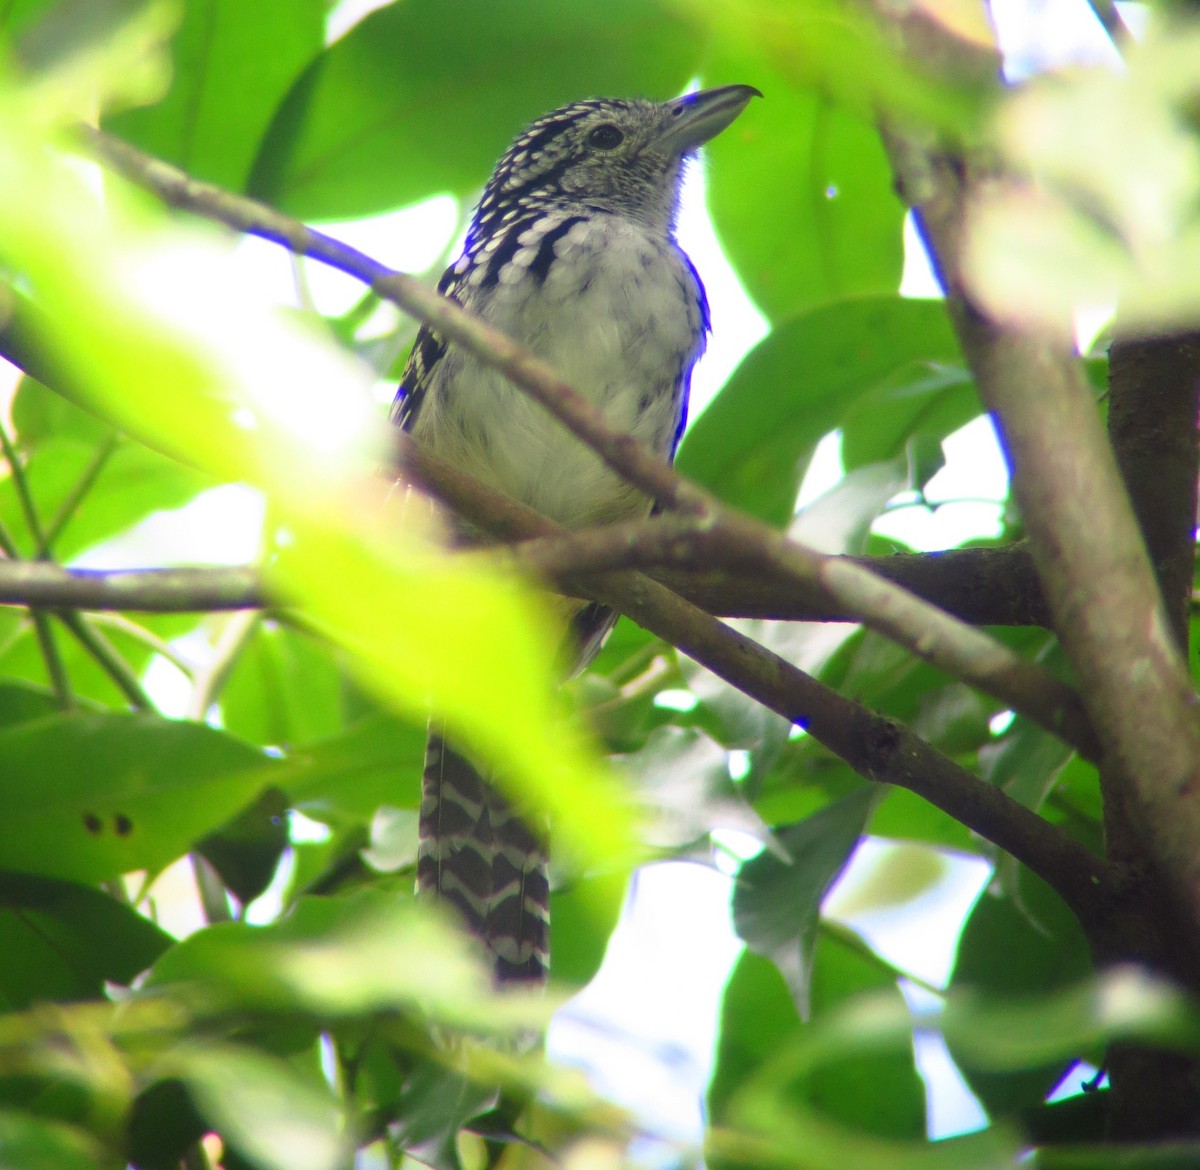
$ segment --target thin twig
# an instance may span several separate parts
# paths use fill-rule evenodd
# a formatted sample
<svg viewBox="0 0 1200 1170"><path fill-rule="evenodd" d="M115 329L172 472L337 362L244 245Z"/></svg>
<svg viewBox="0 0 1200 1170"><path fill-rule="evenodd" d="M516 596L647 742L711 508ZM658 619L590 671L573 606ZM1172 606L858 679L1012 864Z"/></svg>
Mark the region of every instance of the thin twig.
<svg viewBox="0 0 1200 1170"><path fill-rule="evenodd" d="M57 645L47 611L35 609L31 612L40 651L47 673L58 704L64 711L75 710L76 704L67 673Z"/></svg>
<svg viewBox="0 0 1200 1170"><path fill-rule="evenodd" d="M261 613L251 610L244 610L232 614L222 628L210 659L206 665L196 672L186 714L187 718L200 722L204 721L212 704L216 701L241 652L253 637L261 620Z"/></svg>
<svg viewBox="0 0 1200 1170"><path fill-rule="evenodd" d="M74 515L82 501L90 491L111 456L119 445L120 435L114 431L99 444L91 459L48 525L37 553L39 558L48 557L66 525Z"/></svg>
<svg viewBox="0 0 1200 1170"><path fill-rule="evenodd" d="M123 614L112 612L90 612L87 617L93 626L108 627L143 645L168 662L190 680L194 676L196 668L194 663L190 661L166 640Z"/></svg>
<svg viewBox="0 0 1200 1170"><path fill-rule="evenodd" d="M21 459L6 427L0 424L0 447L8 464L25 521L37 549L44 549L46 540Z"/></svg>
<svg viewBox="0 0 1200 1170"><path fill-rule="evenodd" d="M56 611L56 616L101 667L136 710L153 710L153 704L141 684L137 675L117 650L100 631L96 630L85 617L75 610Z"/></svg>

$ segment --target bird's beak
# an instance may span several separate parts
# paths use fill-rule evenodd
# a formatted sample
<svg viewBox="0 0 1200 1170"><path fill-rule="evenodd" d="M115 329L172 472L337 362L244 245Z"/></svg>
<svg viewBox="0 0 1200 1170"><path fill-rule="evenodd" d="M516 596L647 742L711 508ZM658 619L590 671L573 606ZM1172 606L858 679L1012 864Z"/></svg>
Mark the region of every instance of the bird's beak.
<svg viewBox="0 0 1200 1170"><path fill-rule="evenodd" d="M732 85L684 95L665 104L672 117L663 129L658 145L681 156L693 151L728 127L740 115L752 97L763 95L756 88L746 85Z"/></svg>

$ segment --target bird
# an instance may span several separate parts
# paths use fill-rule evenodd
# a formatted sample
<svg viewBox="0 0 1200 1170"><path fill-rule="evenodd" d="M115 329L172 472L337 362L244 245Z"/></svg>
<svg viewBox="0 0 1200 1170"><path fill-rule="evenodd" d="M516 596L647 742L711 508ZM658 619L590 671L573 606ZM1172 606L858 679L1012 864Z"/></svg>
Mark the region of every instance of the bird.
<svg viewBox="0 0 1200 1170"><path fill-rule="evenodd" d="M682 177L699 147L729 126L760 91L749 85L727 85L663 101L594 97L562 106L527 125L496 164L471 218L461 253L444 273L437 290L542 358L601 410L608 425L635 437L670 461L683 432L692 372L705 347L711 323L703 283L675 236ZM596 454L496 370L423 325L415 338L392 409L391 420L439 458L570 529L646 516L655 503L607 467ZM451 905L484 948L497 985L542 984L548 975L549 891L544 833L520 817L474 762L431 724L422 778L417 871L417 891ZM577 663L592 655L613 620L610 610L578 602L573 621Z"/></svg>

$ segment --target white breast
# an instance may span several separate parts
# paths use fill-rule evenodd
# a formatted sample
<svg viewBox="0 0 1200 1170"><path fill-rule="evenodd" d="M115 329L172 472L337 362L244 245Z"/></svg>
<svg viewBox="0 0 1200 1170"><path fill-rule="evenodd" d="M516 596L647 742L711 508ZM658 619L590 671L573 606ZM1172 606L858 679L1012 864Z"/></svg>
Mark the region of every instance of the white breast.
<svg viewBox="0 0 1200 1170"><path fill-rule="evenodd" d="M479 280L460 291L465 304L560 371L569 383L601 408L609 425L636 436L666 455L674 436L680 392L705 344L696 280L676 244L651 239L639 225L603 214L575 225L556 245L556 257L543 284L525 269L535 258L542 232L527 231L501 282L485 289ZM442 455L470 473L571 527L642 513L647 504L542 408L478 360L453 349L443 358L416 423L416 433ZM543 219L546 230L562 221Z"/></svg>

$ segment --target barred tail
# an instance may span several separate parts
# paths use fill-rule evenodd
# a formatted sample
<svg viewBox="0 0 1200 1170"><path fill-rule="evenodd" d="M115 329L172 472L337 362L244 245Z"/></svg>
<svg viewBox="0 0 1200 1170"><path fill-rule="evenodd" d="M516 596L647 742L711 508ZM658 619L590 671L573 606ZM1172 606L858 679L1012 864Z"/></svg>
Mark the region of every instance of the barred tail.
<svg viewBox="0 0 1200 1170"><path fill-rule="evenodd" d="M485 782L471 763L448 745L438 732L431 731L426 753L420 815L417 881L418 893L431 894L456 907L470 933L481 939L492 961L497 983L545 981L548 964L549 926L549 892L545 846L494 788Z"/></svg>

